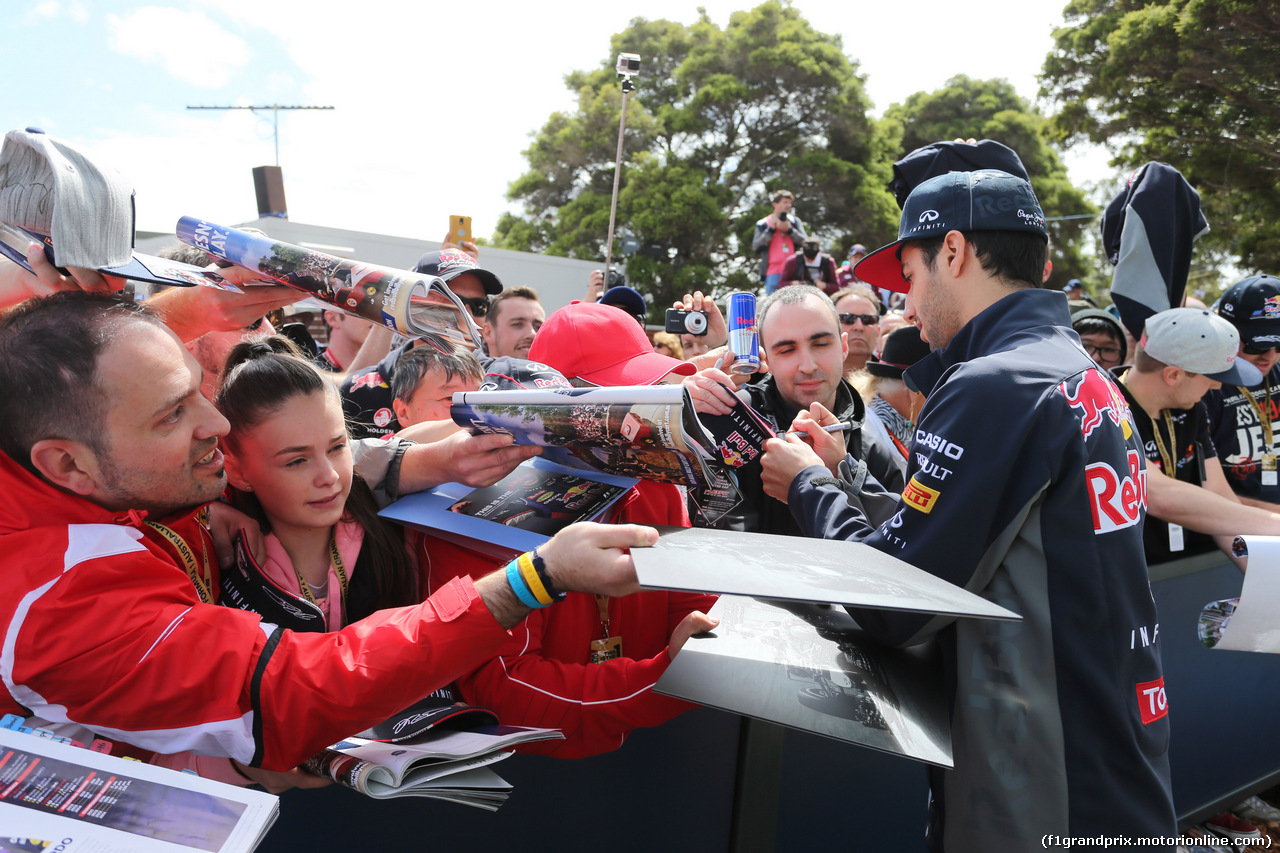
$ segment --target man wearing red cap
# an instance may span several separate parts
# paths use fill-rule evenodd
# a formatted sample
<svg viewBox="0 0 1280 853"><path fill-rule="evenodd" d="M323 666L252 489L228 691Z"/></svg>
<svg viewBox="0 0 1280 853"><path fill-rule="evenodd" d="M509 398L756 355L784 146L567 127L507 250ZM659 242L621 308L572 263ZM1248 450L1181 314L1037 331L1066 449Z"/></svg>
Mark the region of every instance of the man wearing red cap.
<svg viewBox="0 0 1280 853"><path fill-rule="evenodd" d="M656 694L651 690L688 637L717 624L704 614L715 601L715 596L663 591L644 591L622 598L571 593L555 607L538 612L511 633L512 638L493 659L457 682L466 701L493 709L506 724L560 727L567 739L528 745L520 750L571 759L618 749L631 729L659 725L693 706L685 702ZM529 358L561 371L573 384L603 386L652 385L694 373L694 366L654 352L643 330L629 313L607 304L574 302L549 316L530 347ZM673 485L641 481L620 499L611 521L689 526L681 492ZM433 572L432 585L459 571L456 564Z"/></svg>

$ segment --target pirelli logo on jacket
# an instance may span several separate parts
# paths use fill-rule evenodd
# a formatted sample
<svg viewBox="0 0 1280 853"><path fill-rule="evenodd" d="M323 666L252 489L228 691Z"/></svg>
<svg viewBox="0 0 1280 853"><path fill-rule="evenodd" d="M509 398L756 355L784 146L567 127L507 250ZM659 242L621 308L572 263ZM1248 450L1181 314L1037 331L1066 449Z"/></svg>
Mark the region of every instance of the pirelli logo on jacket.
<svg viewBox="0 0 1280 853"><path fill-rule="evenodd" d="M908 483L902 494L902 499L905 505L927 514L931 512L934 504L940 495L939 491L921 484L915 476Z"/></svg>

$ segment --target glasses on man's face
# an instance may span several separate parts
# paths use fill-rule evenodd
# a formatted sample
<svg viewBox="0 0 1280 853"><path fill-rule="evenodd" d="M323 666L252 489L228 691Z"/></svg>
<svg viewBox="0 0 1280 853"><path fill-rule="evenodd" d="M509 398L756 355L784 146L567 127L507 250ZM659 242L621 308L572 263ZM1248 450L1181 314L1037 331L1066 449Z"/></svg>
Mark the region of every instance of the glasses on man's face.
<svg viewBox="0 0 1280 853"><path fill-rule="evenodd" d="M1083 343L1084 348L1089 355L1096 360L1110 363L1119 361L1121 353L1119 347L1113 345L1099 346L1087 343Z"/></svg>
<svg viewBox="0 0 1280 853"><path fill-rule="evenodd" d="M472 317L477 319L482 318L487 315L489 308L489 301L487 297L467 297L458 295L458 298L467 308Z"/></svg>
<svg viewBox="0 0 1280 853"><path fill-rule="evenodd" d="M1260 347L1250 341L1243 344L1243 353L1247 355L1258 356L1267 354L1278 348L1276 345Z"/></svg>
<svg viewBox="0 0 1280 853"><path fill-rule="evenodd" d="M861 321L862 325L867 327L879 324L880 320L879 316L875 314L867 314L839 313L839 319L842 324L852 326Z"/></svg>

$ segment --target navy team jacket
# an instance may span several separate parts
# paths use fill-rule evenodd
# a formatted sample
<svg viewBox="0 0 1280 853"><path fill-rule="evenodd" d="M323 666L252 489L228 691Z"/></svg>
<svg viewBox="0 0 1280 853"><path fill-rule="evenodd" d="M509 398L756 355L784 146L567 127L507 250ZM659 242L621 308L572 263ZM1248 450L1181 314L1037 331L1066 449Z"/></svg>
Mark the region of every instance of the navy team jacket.
<svg viewBox="0 0 1280 853"><path fill-rule="evenodd" d="M1030 289L1014 291L971 320L947 346L908 370L908 380L927 395L914 438L906 487L894 517L874 529L859 508L821 466L805 469L791 485L788 504L807 536L863 541L1022 615L1018 623L850 609L862 627L887 644L908 645L934 636L943 653L950 706L955 769L932 774L931 848L948 852L1040 849L1043 836L1173 836L1175 825L1167 756L1169 727L1158 639L1160 631L1144 558L1145 460L1125 399L1079 346L1061 293Z"/></svg>

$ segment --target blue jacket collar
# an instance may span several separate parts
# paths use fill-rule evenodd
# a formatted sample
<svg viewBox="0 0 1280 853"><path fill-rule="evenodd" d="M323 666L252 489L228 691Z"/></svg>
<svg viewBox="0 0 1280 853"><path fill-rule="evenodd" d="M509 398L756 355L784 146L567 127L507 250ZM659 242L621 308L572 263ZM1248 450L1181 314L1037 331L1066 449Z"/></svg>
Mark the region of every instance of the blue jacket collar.
<svg viewBox="0 0 1280 853"><path fill-rule="evenodd" d="M1002 349L1007 338L1035 326L1071 326L1071 321L1066 298L1062 292L1035 288L1028 288L1011 292L974 317L955 335L946 348L934 352L904 372L908 386L927 395L948 369L956 365Z"/></svg>

